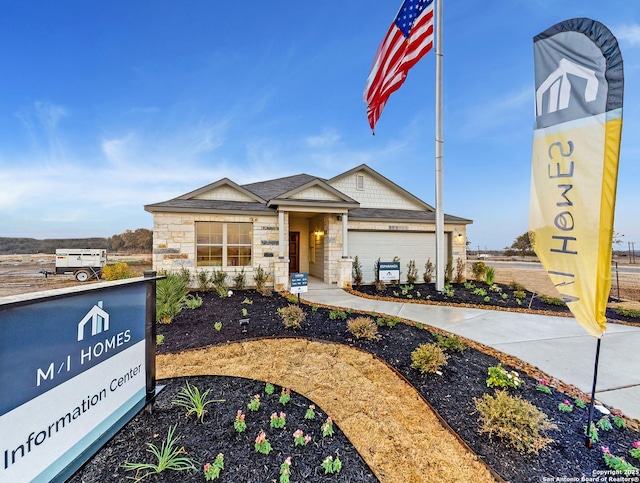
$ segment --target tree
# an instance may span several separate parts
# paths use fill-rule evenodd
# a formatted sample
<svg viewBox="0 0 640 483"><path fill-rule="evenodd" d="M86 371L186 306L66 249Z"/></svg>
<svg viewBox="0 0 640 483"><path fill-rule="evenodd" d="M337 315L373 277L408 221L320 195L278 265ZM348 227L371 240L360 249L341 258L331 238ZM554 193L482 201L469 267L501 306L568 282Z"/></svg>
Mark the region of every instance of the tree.
<svg viewBox="0 0 640 483"><path fill-rule="evenodd" d="M516 255L525 256L531 256L535 255L532 244L532 240L535 234L531 231L528 231L523 234L517 237L510 247L505 247L505 255L510 256Z"/></svg>

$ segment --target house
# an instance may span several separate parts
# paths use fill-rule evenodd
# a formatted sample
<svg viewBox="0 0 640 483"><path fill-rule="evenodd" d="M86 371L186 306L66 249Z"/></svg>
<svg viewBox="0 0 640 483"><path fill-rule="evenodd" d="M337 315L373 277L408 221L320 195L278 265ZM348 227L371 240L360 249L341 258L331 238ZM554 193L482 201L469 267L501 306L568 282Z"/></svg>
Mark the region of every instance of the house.
<svg viewBox="0 0 640 483"><path fill-rule="evenodd" d="M289 289L289 273L304 272L327 283L337 283L339 287L351 287L353 257L358 256L366 284L375 281L374 264L376 260L390 261L397 256L401 261L401 281L406 280L406 266L410 260L415 260L421 281L427 259L435 264L435 210L429 205L364 164L329 179L303 174L242 185L225 178L173 199L145 206L145 210L153 214L154 222L153 270L173 272L184 267L195 273L201 270L224 270L232 277L243 269L248 284L252 286L254 271L260 266L270 274L269 282L278 290ZM471 220L445 214L444 221L447 258L466 260L466 226Z"/></svg>

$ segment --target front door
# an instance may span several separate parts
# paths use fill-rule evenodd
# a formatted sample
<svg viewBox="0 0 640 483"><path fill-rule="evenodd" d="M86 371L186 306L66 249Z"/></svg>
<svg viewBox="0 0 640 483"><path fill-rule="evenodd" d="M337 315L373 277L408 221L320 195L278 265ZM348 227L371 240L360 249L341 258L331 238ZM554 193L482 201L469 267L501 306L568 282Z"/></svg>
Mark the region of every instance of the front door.
<svg viewBox="0 0 640 483"><path fill-rule="evenodd" d="M289 272L292 273L299 273L300 261L299 247L300 237L300 232L289 232L289 257L290 261Z"/></svg>

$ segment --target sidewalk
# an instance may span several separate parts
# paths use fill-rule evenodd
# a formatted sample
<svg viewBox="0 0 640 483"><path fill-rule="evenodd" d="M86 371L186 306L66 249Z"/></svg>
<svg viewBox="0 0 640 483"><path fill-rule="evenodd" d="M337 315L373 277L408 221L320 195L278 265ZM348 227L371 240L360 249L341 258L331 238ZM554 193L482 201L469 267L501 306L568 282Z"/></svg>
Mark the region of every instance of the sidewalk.
<svg viewBox="0 0 640 483"><path fill-rule="evenodd" d="M334 286L310 279L308 292L300 294L301 298L308 302L401 317L448 331L514 356L567 383L575 386L586 393L591 395L596 347L596 339L592 337L572 318L478 309L381 301L354 296ZM610 407L622 410L626 416L640 421L640 328L609 323L601 344L596 392L596 399Z"/></svg>

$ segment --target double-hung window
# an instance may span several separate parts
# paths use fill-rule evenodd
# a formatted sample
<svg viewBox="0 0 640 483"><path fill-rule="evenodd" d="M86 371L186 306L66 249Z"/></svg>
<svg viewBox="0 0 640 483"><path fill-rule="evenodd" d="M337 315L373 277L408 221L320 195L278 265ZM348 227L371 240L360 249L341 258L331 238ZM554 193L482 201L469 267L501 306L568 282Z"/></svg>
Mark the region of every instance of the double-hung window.
<svg viewBox="0 0 640 483"><path fill-rule="evenodd" d="M252 266L252 223L197 222L196 222L196 240L197 266L216 266L221 267Z"/></svg>

